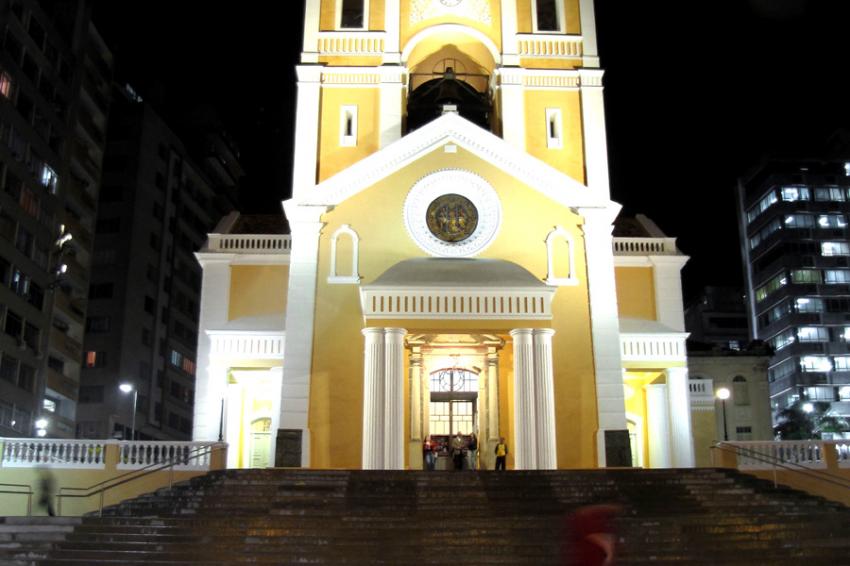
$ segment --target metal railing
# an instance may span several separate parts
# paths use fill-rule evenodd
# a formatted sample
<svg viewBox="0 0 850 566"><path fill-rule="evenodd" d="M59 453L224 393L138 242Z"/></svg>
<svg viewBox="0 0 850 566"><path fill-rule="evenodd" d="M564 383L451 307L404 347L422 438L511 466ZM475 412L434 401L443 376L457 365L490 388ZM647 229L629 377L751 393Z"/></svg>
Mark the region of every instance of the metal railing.
<svg viewBox="0 0 850 566"><path fill-rule="evenodd" d="M733 453L738 457L742 457L749 461L756 461L769 467L761 469L765 471L773 469L773 486L778 487L777 469L793 472L821 482L832 484L844 489L850 489L850 479L825 471L821 468L817 468L762 452L751 447L745 447L725 442L719 442L710 447L712 451L718 450L729 453ZM820 458L820 448L818 448L818 458ZM712 461L714 461L714 453L712 452Z"/></svg>
<svg viewBox="0 0 850 566"><path fill-rule="evenodd" d="M34 494L31 485L25 484L0 483L0 488L24 488L28 491L11 491L7 489L0 489L0 494L25 495L27 496L27 516L32 516L32 499Z"/></svg>
<svg viewBox="0 0 850 566"><path fill-rule="evenodd" d="M98 515L102 516L105 495L107 491L166 469L169 469L169 488L173 486L175 466L185 465L194 460L210 457L215 451L226 450L228 445L216 442L200 446L187 453L169 454L167 461L152 463L142 468L132 470L118 476L104 480L86 488L68 487L60 487L57 497L58 502L57 509L57 515L62 516L62 502L64 498L86 499L99 494L99 502ZM75 493L63 493L67 491Z"/></svg>

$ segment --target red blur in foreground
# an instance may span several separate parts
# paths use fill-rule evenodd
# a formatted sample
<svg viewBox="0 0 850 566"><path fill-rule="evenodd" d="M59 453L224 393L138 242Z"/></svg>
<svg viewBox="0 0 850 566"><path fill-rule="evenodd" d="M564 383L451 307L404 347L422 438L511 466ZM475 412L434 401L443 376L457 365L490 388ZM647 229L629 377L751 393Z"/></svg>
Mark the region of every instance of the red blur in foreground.
<svg viewBox="0 0 850 566"><path fill-rule="evenodd" d="M613 505L594 505L581 508L565 518L562 542L562 565L567 566L609 566L615 564L615 550L617 539L615 525L615 520L622 510L621 506Z"/></svg>

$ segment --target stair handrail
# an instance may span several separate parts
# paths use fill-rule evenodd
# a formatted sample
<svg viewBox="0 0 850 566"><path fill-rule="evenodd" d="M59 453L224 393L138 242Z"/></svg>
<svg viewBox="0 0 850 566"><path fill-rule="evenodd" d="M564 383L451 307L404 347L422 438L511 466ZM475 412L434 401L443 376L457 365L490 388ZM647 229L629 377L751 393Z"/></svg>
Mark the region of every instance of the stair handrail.
<svg viewBox="0 0 850 566"><path fill-rule="evenodd" d="M62 517L62 498L86 498L99 494L99 516L102 516L105 492L113 488L128 483L162 470L169 469L169 488L173 486L173 478L174 466L188 462L213 453L219 450L226 450L227 444L218 442L210 442L193 448L188 454L170 454L166 462L155 462L148 465L102 481L87 487L60 487L57 496L58 503L57 508L57 515ZM88 493L75 494L71 493L63 493L63 490Z"/></svg>
<svg viewBox="0 0 850 566"><path fill-rule="evenodd" d="M773 479L774 487L777 487L778 483L775 471L777 467L807 476L819 481L830 483L844 489L850 489L850 480L841 476L782 459L756 450L752 448L744 448L736 445L721 441L714 444L711 448L746 456L753 459L773 466Z"/></svg>
<svg viewBox="0 0 850 566"><path fill-rule="evenodd" d="M26 488L28 491L12 491L4 489L0 489L0 494L27 495L27 516L32 516L32 499L34 492L31 485L27 484L0 483L0 488Z"/></svg>

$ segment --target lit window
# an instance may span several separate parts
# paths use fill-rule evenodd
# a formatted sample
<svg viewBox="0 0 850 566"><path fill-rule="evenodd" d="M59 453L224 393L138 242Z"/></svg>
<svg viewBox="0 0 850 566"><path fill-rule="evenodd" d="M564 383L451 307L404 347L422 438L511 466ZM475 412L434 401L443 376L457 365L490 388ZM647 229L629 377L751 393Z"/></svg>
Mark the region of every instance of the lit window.
<svg viewBox="0 0 850 566"><path fill-rule="evenodd" d="M769 295L783 286L787 285L787 276L784 274L780 274L771 279L763 286L756 289L756 297L757 301L762 301Z"/></svg>
<svg viewBox="0 0 850 566"><path fill-rule="evenodd" d="M801 327L797 329L797 338L799 342L829 342L829 333L827 328L823 327Z"/></svg>
<svg viewBox="0 0 850 566"><path fill-rule="evenodd" d="M850 371L850 356L835 356L833 359L834 370L839 371ZM850 387L847 388L850 389Z"/></svg>
<svg viewBox="0 0 850 566"><path fill-rule="evenodd" d="M823 256L845 256L850 255L850 245L846 242L821 242L821 252Z"/></svg>
<svg viewBox="0 0 850 566"><path fill-rule="evenodd" d="M357 145L357 106L353 105L346 105L341 107L340 122L340 146L347 147L353 147Z"/></svg>
<svg viewBox="0 0 850 566"><path fill-rule="evenodd" d="M196 366L193 360L184 357L181 367L185 372L191 375L195 375L195 370Z"/></svg>
<svg viewBox="0 0 850 566"><path fill-rule="evenodd" d="M846 270L825 270L824 275L825 283L830 284L846 284L850 283L850 271Z"/></svg>
<svg viewBox="0 0 850 566"><path fill-rule="evenodd" d="M795 300L795 306L796 312L803 313L813 313L824 312L824 304L823 299L802 297Z"/></svg>
<svg viewBox="0 0 850 566"><path fill-rule="evenodd" d="M784 222L785 227L791 229L808 228L812 228L815 226L814 217L807 214L794 214L790 215L785 215Z"/></svg>
<svg viewBox="0 0 850 566"><path fill-rule="evenodd" d="M45 398L43 401L43 409L48 412L55 413L57 408L57 403L54 399Z"/></svg>
<svg viewBox="0 0 850 566"><path fill-rule="evenodd" d="M807 399L815 401L833 401L835 394L835 388L828 386L805 387L805 395Z"/></svg>
<svg viewBox="0 0 850 566"><path fill-rule="evenodd" d="M843 190L837 187L815 188L815 201L832 201L841 202L845 201L845 195Z"/></svg>
<svg viewBox="0 0 850 566"><path fill-rule="evenodd" d="M12 88L12 79L10 75L5 72L0 72L0 93L7 98L11 98Z"/></svg>
<svg viewBox="0 0 850 566"><path fill-rule="evenodd" d="M805 372L827 372L832 370L832 365L828 356L803 356L800 360L801 369Z"/></svg>
<svg viewBox="0 0 850 566"><path fill-rule="evenodd" d="M367 14L368 10L368 0L340 0L337 2L339 29L365 29L368 18Z"/></svg>
<svg viewBox="0 0 850 566"><path fill-rule="evenodd" d="M41 173L40 178L41 184L51 192L51 194L55 194L57 190L58 178L57 174L52 168L45 164L43 164L41 168Z"/></svg>
<svg viewBox="0 0 850 566"><path fill-rule="evenodd" d="M817 217L817 223L819 228L842 228L848 226L844 216L839 214L822 214Z"/></svg>
<svg viewBox="0 0 850 566"><path fill-rule="evenodd" d="M550 149L561 149L563 145L562 138L562 119L561 110L558 108L547 108L545 112L546 116L547 140L547 147Z"/></svg>
<svg viewBox="0 0 850 566"><path fill-rule="evenodd" d="M562 1L558 0L535 0L532 14L535 32L562 32L564 29Z"/></svg>
<svg viewBox="0 0 850 566"><path fill-rule="evenodd" d="M843 401L847 401L850 400L850 386L843 386L838 389L839 400Z"/></svg>
<svg viewBox="0 0 850 566"><path fill-rule="evenodd" d="M806 187L783 187L781 190L782 200L792 202L802 200L810 200L810 190Z"/></svg>
<svg viewBox="0 0 850 566"><path fill-rule="evenodd" d="M775 192L771 191L756 204L751 210L747 212L748 222L752 222L754 220L762 213L778 200Z"/></svg>
<svg viewBox="0 0 850 566"><path fill-rule="evenodd" d="M182 362L183 358L182 354L172 349L170 358L171 364L177 367L181 367Z"/></svg>
<svg viewBox="0 0 850 566"><path fill-rule="evenodd" d="M85 367L90 368L95 368L104 367L106 364L106 352L87 351L85 355Z"/></svg>
<svg viewBox="0 0 850 566"><path fill-rule="evenodd" d="M777 335L769 340L770 343L775 350L779 350L789 345L794 343L795 337L793 329L788 329Z"/></svg>
<svg viewBox="0 0 850 566"><path fill-rule="evenodd" d="M803 284L808 283L822 283L822 273L818 270L813 270L803 269L801 270L792 270L791 277L793 283L799 283Z"/></svg>

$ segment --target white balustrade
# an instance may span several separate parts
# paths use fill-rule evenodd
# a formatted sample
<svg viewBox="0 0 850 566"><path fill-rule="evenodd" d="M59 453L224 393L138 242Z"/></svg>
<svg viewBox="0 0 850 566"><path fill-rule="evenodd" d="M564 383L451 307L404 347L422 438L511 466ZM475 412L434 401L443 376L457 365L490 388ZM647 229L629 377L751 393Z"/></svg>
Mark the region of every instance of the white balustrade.
<svg viewBox="0 0 850 566"><path fill-rule="evenodd" d="M685 339L682 334L671 335L647 334L628 334L622 333L620 337L621 345L621 357L623 361L686 361L686 352Z"/></svg>
<svg viewBox="0 0 850 566"><path fill-rule="evenodd" d="M425 290L421 291L361 290L361 305L365 317L390 319L397 318L478 319L551 319L551 304L554 288L548 288L539 292L518 292L492 291L461 292Z"/></svg>
<svg viewBox="0 0 850 566"><path fill-rule="evenodd" d="M277 335L266 333L261 335L257 334L243 333L245 334L209 331L211 342L211 356L242 357L261 359L282 359L284 351L284 337L283 332Z"/></svg>
<svg viewBox="0 0 850 566"><path fill-rule="evenodd" d="M708 404L713 405L715 401L714 394L713 379L693 379L689 381L690 399L692 405L697 404L703 405Z"/></svg>
<svg viewBox="0 0 850 566"><path fill-rule="evenodd" d="M582 46L583 38L579 36L524 34L517 34L517 52L520 57L529 58L547 58L552 59L581 58L583 50Z"/></svg>
<svg viewBox="0 0 850 566"><path fill-rule="evenodd" d="M621 237L615 237L613 243L614 255L678 255L678 250L676 246L676 238L643 238Z"/></svg>
<svg viewBox="0 0 850 566"><path fill-rule="evenodd" d="M824 457L825 445L830 443L817 440L801 440L797 441L769 441L725 442L724 445L732 446L738 449L737 463L740 470L761 470L774 469L775 465L788 465L793 468L800 466L815 469L823 469L827 467Z"/></svg>
<svg viewBox="0 0 850 566"><path fill-rule="evenodd" d="M208 238L207 251L216 252L264 254L289 254L291 249L291 239L289 235L234 234L209 234Z"/></svg>
<svg viewBox="0 0 850 566"><path fill-rule="evenodd" d="M105 465L105 445L110 441L88 440L42 439L24 439L6 438L0 440L3 444L2 461L0 467L15 468L31 468L45 466L74 469L103 469Z"/></svg>
<svg viewBox="0 0 850 566"><path fill-rule="evenodd" d="M318 42L319 56L383 56L386 32L356 31L330 31L319 33Z"/></svg>
<svg viewBox="0 0 850 566"><path fill-rule="evenodd" d="M196 442L127 441L119 441L119 460L116 468L126 470L139 469L174 463L174 470L208 470L211 459L212 447L211 443Z"/></svg>

